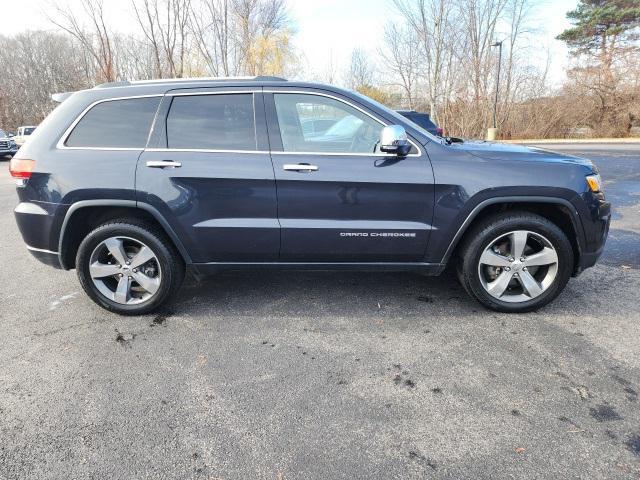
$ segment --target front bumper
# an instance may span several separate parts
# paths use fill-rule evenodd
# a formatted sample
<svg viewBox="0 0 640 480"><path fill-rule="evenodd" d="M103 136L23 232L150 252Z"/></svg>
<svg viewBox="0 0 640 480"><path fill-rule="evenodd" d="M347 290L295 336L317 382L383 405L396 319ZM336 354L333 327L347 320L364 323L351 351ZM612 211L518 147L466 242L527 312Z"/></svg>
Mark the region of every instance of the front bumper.
<svg viewBox="0 0 640 480"><path fill-rule="evenodd" d="M611 218L611 204L605 200L604 194L590 194L588 198L584 198L588 208L588 215L582 215L581 219L584 230L585 238L584 247L580 254L580 258L576 268L576 274L595 265L602 254L604 250L610 226Z"/></svg>
<svg viewBox="0 0 640 480"><path fill-rule="evenodd" d="M19 148L16 148L12 149L0 149L0 157L9 156L13 156L17 153L18 149Z"/></svg>

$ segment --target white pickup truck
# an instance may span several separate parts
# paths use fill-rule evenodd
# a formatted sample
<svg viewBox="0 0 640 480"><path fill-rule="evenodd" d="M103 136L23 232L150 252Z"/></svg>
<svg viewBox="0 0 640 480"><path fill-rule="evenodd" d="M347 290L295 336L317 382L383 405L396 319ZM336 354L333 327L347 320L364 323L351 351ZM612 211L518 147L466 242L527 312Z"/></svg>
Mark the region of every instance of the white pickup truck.
<svg viewBox="0 0 640 480"><path fill-rule="evenodd" d="M29 135L31 135L36 128L35 126L20 126L17 130L15 137L13 138L15 142L19 147L23 145L27 139Z"/></svg>

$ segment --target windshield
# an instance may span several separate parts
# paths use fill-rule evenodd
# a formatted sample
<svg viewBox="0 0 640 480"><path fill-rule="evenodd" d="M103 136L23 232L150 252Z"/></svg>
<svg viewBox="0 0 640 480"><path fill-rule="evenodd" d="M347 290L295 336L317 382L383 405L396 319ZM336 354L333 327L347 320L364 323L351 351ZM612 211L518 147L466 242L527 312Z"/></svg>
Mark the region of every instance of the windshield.
<svg viewBox="0 0 640 480"><path fill-rule="evenodd" d="M8 137L8 136L4 130L0 129L0 138L3 138Z"/></svg>
<svg viewBox="0 0 640 480"><path fill-rule="evenodd" d="M31 135L34 131L36 127L25 127L24 130L23 135Z"/></svg>

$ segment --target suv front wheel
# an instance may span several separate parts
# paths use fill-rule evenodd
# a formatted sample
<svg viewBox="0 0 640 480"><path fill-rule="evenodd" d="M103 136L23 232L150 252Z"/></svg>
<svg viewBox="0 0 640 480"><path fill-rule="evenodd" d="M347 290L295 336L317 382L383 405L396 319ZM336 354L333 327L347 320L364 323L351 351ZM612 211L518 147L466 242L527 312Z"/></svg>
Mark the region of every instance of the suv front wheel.
<svg viewBox="0 0 640 480"><path fill-rule="evenodd" d="M126 219L103 224L91 232L80 244L76 258L76 269L82 287L92 300L105 309L124 315L138 315L147 313L157 308L168 300L171 294L178 290L184 277L184 265L181 258L164 234L149 225Z"/></svg>
<svg viewBox="0 0 640 480"><path fill-rule="evenodd" d="M572 273L574 262L572 247L566 235L558 226L541 216L526 212L506 212L486 219L470 232L460 251L458 270L459 279L468 293L490 309L503 312L526 312L536 310L551 302L565 287Z"/></svg>

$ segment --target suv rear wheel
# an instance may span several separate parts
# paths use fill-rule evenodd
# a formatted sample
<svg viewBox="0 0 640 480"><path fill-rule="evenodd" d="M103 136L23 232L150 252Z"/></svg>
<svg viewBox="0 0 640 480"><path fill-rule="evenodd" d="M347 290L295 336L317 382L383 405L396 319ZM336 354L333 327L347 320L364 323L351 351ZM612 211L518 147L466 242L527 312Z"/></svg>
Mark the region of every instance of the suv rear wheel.
<svg viewBox="0 0 640 480"><path fill-rule="evenodd" d="M163 233L146 224L126 219L103 224L91 232L80 244L76 258L76 269L82 287L92 300L103 308L124 315L136 315L148 313L165 303L173 292L177 291L181 284L184 276L184 265L179 255Z"/></svg>
<svg viewBox="0 0 640 480"><path fill-rule="evenodd" d="M460 281L468 293L490 309L503 312L524 312L536 310L549 303L563 290L571 275L574 263L572 247L566 235L558 226L541 216L526 212L508 212L488 218L471 231L462 247L458 268L458 274Z"/></svg>

